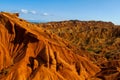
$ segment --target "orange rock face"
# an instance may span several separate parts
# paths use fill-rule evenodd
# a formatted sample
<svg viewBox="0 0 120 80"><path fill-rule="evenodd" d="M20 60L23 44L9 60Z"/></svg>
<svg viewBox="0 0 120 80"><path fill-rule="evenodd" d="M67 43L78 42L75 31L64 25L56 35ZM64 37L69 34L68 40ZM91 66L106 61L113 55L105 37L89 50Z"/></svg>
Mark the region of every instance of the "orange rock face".
<svg viewBox="0 0 120 80"><path fill-rule="evenodd" d="M120 78L120 54L119 56L120 50L120 28L117 26L109 22L109 23L105 22L97 21L99 22L91 21L87 22L81 21L69 21L57 22L53 22L42 24L36 24L30 23L22 19L18 18L19 14L17 13L13 14L11 13L1 12L0 15L0 80L119 80Z"/></svg>
<svg viewBox="0 0 120 80"><path fill-rule="evenodd" d="M34 24L29 23L24 20L18 18L16 15L8 13L2 12L0 14L0 80L84 80L93 78L99 71L100 73L100 68L94 64L93 63L93 62L88 59L87 58L76 53L67 46L70 44L63 39L52 33L48 30L41 28Z"/></svg>
<svg viewBox="0 0 120 80"><path fill-rule="evenodd" d="M119 68L120 68L119 64L120 62L120 26L114 25L114 24L110 22L94 21L86 21L70 20L70 21L52 22L40 24L36 24L40 27L44 27L43 28L47 29L53 33L54 33L59 36L63 39L70 43L75 48L68 46L68 47L75 52L79 53L79 55L84 56L86 56L91 60L97 65L101 68L101 72L99 72L96 76L100 78L100 79L107 80L118 80L120 79L119 75L120 76Z"/></svg>

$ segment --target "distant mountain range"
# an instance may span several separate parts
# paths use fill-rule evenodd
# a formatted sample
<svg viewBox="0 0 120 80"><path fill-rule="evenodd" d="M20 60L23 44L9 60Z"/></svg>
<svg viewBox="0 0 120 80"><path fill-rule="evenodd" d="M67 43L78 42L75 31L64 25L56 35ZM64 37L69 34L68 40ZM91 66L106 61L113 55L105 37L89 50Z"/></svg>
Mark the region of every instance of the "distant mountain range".
<svg viewBox="0 0 120 80"><path fill-rule="evenodd" d="M28 22L37 23L45 23L50 21L42 20L27 20Z"/></svg>

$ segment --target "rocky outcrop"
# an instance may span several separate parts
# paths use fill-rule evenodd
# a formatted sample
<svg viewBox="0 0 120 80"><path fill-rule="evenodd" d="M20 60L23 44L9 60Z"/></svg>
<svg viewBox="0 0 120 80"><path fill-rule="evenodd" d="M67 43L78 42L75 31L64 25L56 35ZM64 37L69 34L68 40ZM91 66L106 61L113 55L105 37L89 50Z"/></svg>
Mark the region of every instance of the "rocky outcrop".
<svg viewBox="0 0 120 80"><path fill-rule="evenodd" d="M84 80L93 78L99 71L100 73L100 68L97 66L91 61L85 57L78 54L80 53L75 53L72 49L68 47L69 45L69 43L63 39L52 33L49 30L38 27L36 24L32 24L25 21L26 20L19 19L16 15L9 13L1 12L0 15L0 80Z"/></svg>
<svg viewBox="0 0 120 80"><path fill-rule="evenodd" d="M51 32L56 34L68 42L72 45L75 46L74 50L72 46L71 50L72 48L74 52L81 52L79 51L85 52L82 54L78 53L83 56L88 56L86 57L93 61L93 63L94 63L100 67L102 71L99 74L99 78L103 79L104 80L119 80L119 76L120 76L118 69L120 68L119 66L120 56L120 26L114 25L114 24L110 22L94 21L86 21L70 20L70 21L52 22L47 23L43 24L36 24L40 27L42 27L51 31ZM103 65L108 65L105 67L101 66Z"/></svg>

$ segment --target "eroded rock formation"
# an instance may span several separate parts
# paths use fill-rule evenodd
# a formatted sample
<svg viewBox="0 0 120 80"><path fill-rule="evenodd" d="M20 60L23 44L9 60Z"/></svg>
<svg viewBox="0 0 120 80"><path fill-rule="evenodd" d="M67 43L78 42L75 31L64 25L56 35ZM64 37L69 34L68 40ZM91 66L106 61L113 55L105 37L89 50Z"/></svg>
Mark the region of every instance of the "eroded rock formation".
<svg viewBox="0 0 120 80"><path fill-rule="evenodd" d="M54 34L47 30L39 27L37 25L29 23L24 20L18 18L16 15L8 13L2 12L0 14L0 80L84 80L93 78L96 74L96 73L100 72L100 68L97 66L91 61L85 57L79 55L79 53L76 53L67 46L70 44L63 39Z"/></svg>
<svg viewBox="0 0 120 80"><path fill-rule="evenodd" d="M30 23L22 19L18 18L19 14L18 13L14 14L10 13L2 12L0 14L0 80L119 80L120 78L120 27L115 25L114 24L110 22L94 21L81 21L75 20L58 22L54 22L44 23L38 24Z"/></svg>
<svg viewBox="0 0 120 80"><path fill-rule="evenodd" d="M70 20L70 21L52 22L47 23L43 24L36 24L40 27L42 27L49 30L53 33L54 33L62 38L68 42L75 47L74 49L72 48L74 52L80 52L82 49L82 54L78 53L81 55L86 56L91 60L97 65L101 68L102 71L100 72L98 77L104 80L119 80L120 78L119 66L120 60L120 26L114 25L114 24L110 22L94 21L86 21ZM104 66L105 65L107 66Z"/></svg>

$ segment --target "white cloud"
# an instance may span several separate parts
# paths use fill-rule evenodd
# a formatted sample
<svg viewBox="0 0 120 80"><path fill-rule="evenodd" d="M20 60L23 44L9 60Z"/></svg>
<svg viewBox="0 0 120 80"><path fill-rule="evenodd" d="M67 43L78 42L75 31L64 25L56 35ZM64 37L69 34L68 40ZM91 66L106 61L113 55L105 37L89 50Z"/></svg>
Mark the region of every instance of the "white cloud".
<svg viewBox="0 0 120 80"><path fill-rule="evenodd" d="M37 12L33 10L31 10L21 9L20 12L24 14L36 14Z"/></svg>
<svg viewBox="0 0 120 80"><path fill-rule="evenodd" d="M25 9L21 9L21 12L25 14L29 13L27 12L29 11Z"/></svg>
<svg viewBox="0 0 120 80"><path fill-rule="evenodd" d="M37 12L33 10L31 11L29 12L33 14L34 14L38 13Z"/></svg>
<svg viewBox="0 0 120 80"><path fill-rule="evenodd" d="M50 14L46 13L41 14L44 16L48 16Z"/></svg>
<svg viewBox="0 0 120 80"><path fill-rule="evenodd" d="M21 9L20 12L20 13L25 14L33 14L33 15L37 14L43 16L50 16L52 15L46 12L40 13L38 13L34 10Z"/></svg>

